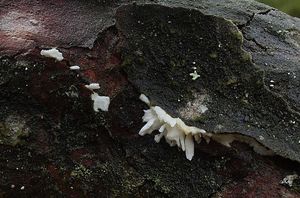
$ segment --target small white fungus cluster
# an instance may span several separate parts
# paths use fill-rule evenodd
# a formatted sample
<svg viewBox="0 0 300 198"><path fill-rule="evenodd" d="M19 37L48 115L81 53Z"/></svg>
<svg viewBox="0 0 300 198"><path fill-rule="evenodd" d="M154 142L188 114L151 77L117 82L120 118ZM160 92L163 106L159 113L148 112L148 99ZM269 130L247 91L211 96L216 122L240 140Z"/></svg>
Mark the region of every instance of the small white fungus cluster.
<svg viewBox="0 0 300 198"><path fill-rule="evenodd" d="M94 101L93 106L94 111L97 112L99 111L99 109L103 111L108 111L108 109L110 102L110 98L107 96L100 96L95 92L92 90L100 89L100 87L98 83L92 83L88 85L86 85L84 86L92 91L91 98Z"/></svg>
<svg viewBox="0 0 300 198"><path fill-rule="evenodd" d="M91 98L93 101L93 108L96 113L97 111L98 113L99 109L103 111L108 111L108 109L110 102L110 98L107 96L100 96L93 90L100 89L100 87L98 83L92 83L88 85L85 85L86 88L92 91ZM57 61L61 61L64 59L62 53L57 50L56 48L51 48L53 49L45 50L41 50L40 54L43 56L53 58L57 60ZM75 65L73 66L69 66L70 70L79 70L80 68L79 66Z"/></svg>
<svg viewBox="0 0 300 198"><path fill-rule="evenodd" d="M56 59L58 61L62 61L64 59L62 54L60 51L55 48L51 48L53 49L45 50L41 50L40 54L43 56Z"/></svg>
<svg viewBox="0 0 300 198"><path fill-rule="evenodd" d="M150 106L150 102L148 98L143 94L141 94L140 97L141 100L149 105L150 109L144 111L143 122L147 122L146 123L139 132L139 135L143 136L147 134L151 134L153 131L158 130L159 134L155 135L154 140L158 143L163 136L167 143L171 146L176 146L176 145L184 151L188 160L192 159L194 155L194 140L199 143L202 137L209 141L210 137L210 134L205 132L205 130L197 128L198 127L188 126L179 118L174 118L165 112L161 107L157 106Z"/></svg>

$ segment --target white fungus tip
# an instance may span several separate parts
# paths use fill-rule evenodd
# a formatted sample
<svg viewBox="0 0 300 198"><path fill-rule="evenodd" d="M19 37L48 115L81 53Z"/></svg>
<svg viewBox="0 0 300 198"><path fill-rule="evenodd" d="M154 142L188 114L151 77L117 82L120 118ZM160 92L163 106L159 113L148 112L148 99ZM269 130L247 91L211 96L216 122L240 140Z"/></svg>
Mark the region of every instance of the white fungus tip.
<svg viewBox="0 0 300 198"><path fill-rule="evenodd" d="M150 105L150 101L148 97L143 94L142 93L139 97L139 99L148 105Z"/></svg>
<svg viewBox="0 0 300 198"><path fill-rule="evenodd" d="M75 65L73 66L68 67L71 69L69 70L79 70L81 68L79 66Z"/></svg>
<svg viewBox="0 0 300 198"><path fill-rule="evenodd" d="M186 158L191 161L194 155L194 143L193 138L191 134L187 135L185 139L186 151L185 150L186 154Z"/></svg>
<svg viewBox="0 0 300 198"><path fill-rule="evenodd" d="M183 151L187 151L186 150L185 138L183 135L180 139L179 137L180 143L180 145Z"/></svg>
<svg viewBox="0 0 300 198"><path fill-rule="evenodd" d="M94 92L91 96L91 98L94 102L93 107L95 112L98 112L99 110L99 109L103 111L108 111L108 109L110 102L110 98L106 96L100 96L96 93Z"/></svg>
<svg viewBox="0 0 300 198"><path fill-rule="evenodd" d="M149 130L154 123L155 121L155 119L153 119L149 120L146 124L146 126L145 124L139 132L139 135L143 136L148 133L146 132L151 130Z"/></svg>
<svg viewBox="0 0 300 198"><path fill-rule="evenodd" d="M88 85L85 85L85 87L91 90L101 89L100 88L99 83L92 83Z"/></svg>
<svg viewBox="0 0 300 198"><path fill-rule="evenodd" d="M58 61L62 61L64 59L62 54L60 51L55 48L51 48L53 49L45 50L41 50L40 54L43 56L56 59Z"/></svg>
<svg viewBox="0 0 300 198"><path fill-rule="evenodd" d="M159 143L161 139L164 135L164 133L160 133L160 134L155 135L154 139L156 143Z"/></svg>
<svg viewBox="0 0 300 198"><path fill-rule="evenodd" d="M159 128L159 132L161 132L161 133L165 130L166 126L166 124L164 124Z"/></svg>

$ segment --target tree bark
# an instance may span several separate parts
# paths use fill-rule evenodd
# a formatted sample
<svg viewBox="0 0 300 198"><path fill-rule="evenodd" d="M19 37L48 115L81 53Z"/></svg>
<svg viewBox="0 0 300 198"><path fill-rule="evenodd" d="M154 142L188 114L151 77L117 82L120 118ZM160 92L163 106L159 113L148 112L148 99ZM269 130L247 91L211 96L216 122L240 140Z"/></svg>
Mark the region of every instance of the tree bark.
<svg viewBox="0 0 300 198"><path fill-rule="evenodd" d="M186 1L174 0L140 1L32 1L0 1L0 190L0 197L216 197L300 197L299 165L300 159L300 102L299 98L300 54L300 20L257 2L246 0L235 2L227 0ZM153 134L141 137L137 134L142 127L143 110L150 108L139 99L141 92L149 97L152 105L160 106L173 117L180 117L186 124L204 129L217 137L227 135L238 137L229 149L213 140L195 145L195 155L190 162L181 150L170 146L163 140L157 145L153 139ZM109 96L111 101L108 112L103 111L95 112L91 98L92 91L84 86L92 83L99 83L101 89L93 91L102 96ZM40 55L41 49L57 48L63 54L64 60L60 61ZM254 152L248 142L257 144L274 152L274 156L262 156ZM204 101L208 108L205 114L198 114L198 106ZM281 181L288 175L296 175L291 186ZM189 74L195 71L201 76L194 81ZM73 65L79 65L81 70L69 70Z"/></svg>

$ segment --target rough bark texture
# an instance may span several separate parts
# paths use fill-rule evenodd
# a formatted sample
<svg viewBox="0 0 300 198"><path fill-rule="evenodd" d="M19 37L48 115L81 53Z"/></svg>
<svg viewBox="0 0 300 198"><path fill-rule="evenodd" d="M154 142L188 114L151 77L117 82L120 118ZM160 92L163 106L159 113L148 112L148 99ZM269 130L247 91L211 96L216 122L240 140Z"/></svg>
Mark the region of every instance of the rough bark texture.
<svg viewBox="0 0 300 198"><path fill-rule="evenodd" d="M288 175L299 173L300 151L300 91L299 87L300 67L300 21L271 8L252 1L207 0L189 1L172 0L142 1L34 1L17 0L0 2L0 197L215 197L300 197L300 181L296 179L292 187L281 185L281 180ZM271 157L257 155L247 144L234 142L230 149L213 141L208 144L203 142L196 146L193 161L186 160L184 153L168 146L163 140L160 144L154 144L153 135L139 137L137 133L143 125L141 118L147 106L138 99L141 92L147 94L153 104L163 107L170 115L181 118L187 123L217 134L241 134L274 151L276 155ZM101 88L97 93L111 97L109 112L94 113L90 93L83 85L98 81ZM40 49L58 47L65 59L61 62L40 55ZM204 103L210 109L204 114L198 114L196 106ZM194 71L194 66L201 77L194 82L189 75ZM81 71L68 70L70 65L81 65Z"/></svg>

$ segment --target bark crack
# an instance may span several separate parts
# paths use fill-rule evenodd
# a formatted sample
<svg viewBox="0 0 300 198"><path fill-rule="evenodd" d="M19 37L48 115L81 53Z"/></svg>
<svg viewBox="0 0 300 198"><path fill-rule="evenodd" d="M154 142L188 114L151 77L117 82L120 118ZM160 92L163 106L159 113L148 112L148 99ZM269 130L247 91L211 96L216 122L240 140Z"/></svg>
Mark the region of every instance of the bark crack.
<svg viewBox="0 0 300 198"><path fill-rule="evenodd" d="M255 38L250 38L252 39L247 38L247 34L243 31L245 27L249 27L251 24L251 23L254 19L256 15L268 15L270 12L276 10L272 8L273 9L269 9L262 11L254 13L256 12L254 12L246 22L247 23L237 25L238 28L242 33L245 39L248 41L254 42L259 48L265 51L269 50L268 49L267 47L259 43Z"/></svg>
<svg viewBox="0 0 300 198"><path fill-rule="evenodd" d="M250 38L252 39L246 38L244 35L244 38L248 41L253 42L261 49L265 51L269 50L268 49L267 47L259 43L255 38Z"/></svg>
<svg viewBox="0 0 300 198"><path fill-rule="evenodd" d="M252 13L252 14L248 20L247 19L246 23L237 25L237 27L240 28L238 29L242 31L244 27L250 26L251 23L256 15L266 15L270 13L270 12L276 10L274 9L267 9L269 10L265 10L260 12L254 13L256 12Z"/></svg>

